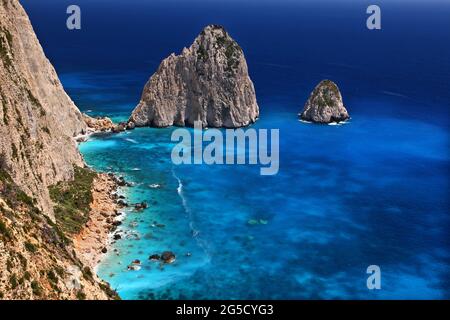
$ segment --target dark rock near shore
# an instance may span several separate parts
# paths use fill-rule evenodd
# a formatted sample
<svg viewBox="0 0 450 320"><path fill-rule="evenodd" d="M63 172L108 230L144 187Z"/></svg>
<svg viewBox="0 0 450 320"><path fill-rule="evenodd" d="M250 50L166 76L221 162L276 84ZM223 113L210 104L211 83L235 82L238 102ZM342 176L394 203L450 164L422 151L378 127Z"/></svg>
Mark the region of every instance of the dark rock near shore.
<svg viewBox="0 0 450 320"><path fill-rule="evenodd" d="M159 261L161 259L160 255L156 254L154 254L150 256L149 259L149 260L154 261Z"/></svg>
<svg viewBox="0 0 450 320"><path fill-rule="evenodd" d="M118 133L123 132L126 130L126 125L123 124L119 124L117 125L112 128L112 132L114 133Z"/></svg>
<svg viewBox="0 0 450 320"><path fill-rule="evenodd" d="M146 202L143 202L135 204L135 210L139 211L142 210L146 209L148 206L148 204Z"/></svg>
<svg viewBox="0 0 450 320"><path fill-rule="evenodd" d="M125 177L120 177L116 179L116 184L117 182L118 186L126 186L127 184L127 183L124 178Z"/></svg>
<svg viewBox="0 0 450 320"><path fill-rule="evenodd" d="M169 251L164 251L161 256L161 260L165 263L169 264L174 262L176 258L175 254L173 252Z"/></svg>
<svg viewBox="0 0 450 320"><path fill-rule="evenodd" d="M122 239L122 236L119 234L115 234L113 237L114 240L118 240Z"/></svg>
<svg viewBox="0 0 450 320"><path fill-rule="evenodd" d="M117 201L118 206L121 207L128 207L128 203L121 199Z"/></svg>
<svg viewBox="0 0 450 320"><path fill-rule="evenodd" d="M134 122L133 121L129 121L126 126L126 130L134 130L136 126Z"/></svg>

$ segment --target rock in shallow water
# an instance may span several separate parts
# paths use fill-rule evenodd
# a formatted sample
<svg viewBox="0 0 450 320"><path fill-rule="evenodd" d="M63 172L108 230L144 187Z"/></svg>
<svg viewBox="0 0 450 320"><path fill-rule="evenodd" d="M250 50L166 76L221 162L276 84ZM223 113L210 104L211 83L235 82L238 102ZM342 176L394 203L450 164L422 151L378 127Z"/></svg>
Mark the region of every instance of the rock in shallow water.
<svg viewBox="0 0 450 320"><path fill-rule="evenodd" d="M176 258L175 254L173 252L169 251L164 251L161 256L161 260L165 263L169 264L174 262Z"/></svg>
<svg viewBox="0 0 450 320"><path fill-rule="evenodd" d="M337 86L333 81L327 80L323 80L314 89L304 107L303 112L298 116L303 120L319 123L325 123L340 122L349 119L349 114L344 106L341 94Z"/></svg>
<svg viewBox="0 0 450 320"><path fill-rule="evenodd" d="M159 261L161 259L160 255L156 254L154 254L150 256L149 259L149 260L154 261Z"/></svg>
<svg viewBox="0 0 450 320"><path fill-rule="evenodd" d="M259 115L259 108L257 104L254 87L248 73L248 67L242 49L221 26L209 25L200 34L189 48L184 48L180 55L172 54L161 63L158 69L145 86L140 103L132 113L130 120L137 126L145 126L164 127L173 125L182 126L193 126L195 121L201 120L203 127L225 127L232 128L246 126L256 121Z"/></svg>

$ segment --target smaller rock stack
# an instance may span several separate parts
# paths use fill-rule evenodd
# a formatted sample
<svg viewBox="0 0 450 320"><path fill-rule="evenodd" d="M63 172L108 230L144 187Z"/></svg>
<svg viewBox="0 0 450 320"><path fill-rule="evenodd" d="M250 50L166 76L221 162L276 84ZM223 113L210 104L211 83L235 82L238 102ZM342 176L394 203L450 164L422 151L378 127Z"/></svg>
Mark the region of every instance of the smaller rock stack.
<svg viewBox="0 0 450 320"><path fill-rule="evenodd" d="M323 80L314 89L304 107L303 111L299 115L300 119L317 123L323 123L325 124L335 122L340 122L350 119L349 114L344 106L341 94L336 84L330 80Z"/></svg>

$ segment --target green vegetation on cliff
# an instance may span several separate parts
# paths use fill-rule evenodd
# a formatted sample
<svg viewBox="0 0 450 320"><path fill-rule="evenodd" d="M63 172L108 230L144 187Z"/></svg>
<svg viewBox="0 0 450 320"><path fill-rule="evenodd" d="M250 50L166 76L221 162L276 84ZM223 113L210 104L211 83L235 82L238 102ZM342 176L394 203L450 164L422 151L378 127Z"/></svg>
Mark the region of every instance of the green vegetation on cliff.
<svg viewBox="0 0 450 320"><path fill-rule="evenodd" d="M92 201L92 186L96 173L86 168L74 167L74 181L61 182L49 188L51 198L55 203L54 211L57 224L64 231L69 234L77 234L89 219L90 204Z"/></svg>

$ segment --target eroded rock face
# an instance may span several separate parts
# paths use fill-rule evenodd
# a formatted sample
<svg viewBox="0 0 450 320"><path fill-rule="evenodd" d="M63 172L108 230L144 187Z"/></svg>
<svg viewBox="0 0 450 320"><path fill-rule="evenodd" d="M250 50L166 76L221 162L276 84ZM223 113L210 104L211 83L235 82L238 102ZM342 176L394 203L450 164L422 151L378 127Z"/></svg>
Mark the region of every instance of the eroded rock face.
<svg viewBox="0 0 450 320"><path fill-rule="evenodd" d="M323 80L314 89L304 107L303 112L298 116L303 120L319 123L323 123L340 122L349 119L349 114L344 106L341 94L336 84L329 80Z"/></svg>
<svg viewBox="0 0 450 320"><path fill-rule="evenodd" d="M173 54L164 60L145 86L140 103L133 112L130 119L137 126L145 126L164 127L173 125L182 126L193 126L194 122L200 120L204 127L223 127L232 128L246 126L256 121L259 115L259 109L256 99L254 86L248 74L248 67L242 49L229 35L222 26L209 25L200 34L189 48L184 48L180 55Z"/></svg>
<svg viewBox="0 0 450 320"><path fill-rule="evenodd" d="M18 0L0 0L0 7L0 230L0 299L112 299L111 290L107 285L99 282L96 276L80 262L65 234L51 219L54 219L53 204L50 197L48 187L64 180L74 180L74 166L83 166L84 164L73 137L86 131L87 127L80 112L65 92L53 67L45 56L28 18Z"/></svg>
<svg viewBox="0 0 450 320"><path fill-rule="evenodd" d="M36 199L37 206L52 218L53 213L52 206L47 187L63 180L73 179L73 165L83 166L83 162L72 137L87 129L80 112L65 92L53 67L45 56L25 11L17 0L1 0L0 5L0 155L4 160L4 166L17 184L29 195Z"/></svg>
<svg viewBox="0 0 450 320"><path fill-rule="evenodd" d="M111 119L107 117L98 117L94 118L89 116L85 114L83 114L83 119L88 128L92 131L97 132L103 132L112 130L115 126Z"/></svg>

